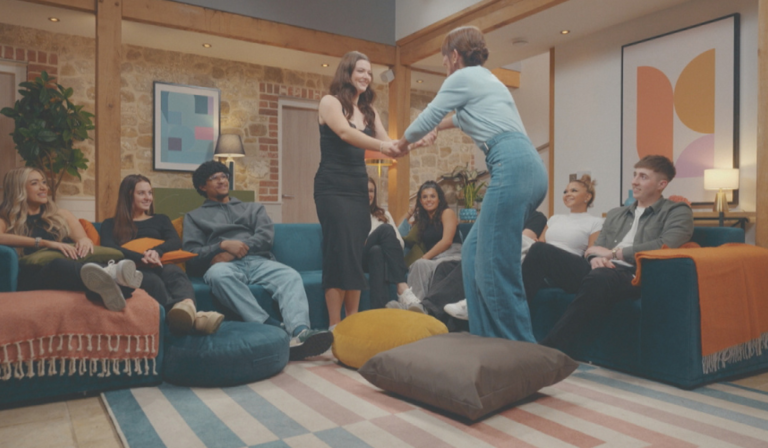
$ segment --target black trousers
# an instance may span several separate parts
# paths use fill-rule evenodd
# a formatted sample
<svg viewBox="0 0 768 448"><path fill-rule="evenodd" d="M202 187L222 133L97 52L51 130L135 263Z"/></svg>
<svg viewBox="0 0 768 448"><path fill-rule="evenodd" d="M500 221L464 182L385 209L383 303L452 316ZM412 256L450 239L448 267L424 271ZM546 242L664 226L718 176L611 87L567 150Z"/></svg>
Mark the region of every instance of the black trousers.
<svg viewBox="0 0 768 448"><path fill-rule="evenodd" d="M168 264L159 268L141 269L143 276L141 287L163 307L168 311L176 303L188 298L195 301L195 293L191 283L185 272L177 264Z"/></svg>
<svg viewBox="0 0 768 448"><path fill-rule="evenodd" d="M455 303L465 299L463 282L461 261L445 261L437 266L431 284L422 304L429 314L446 324L450 332L459 331L469 331L468 322L454 318L444 311L444 305Z"/></svg>
<svg viewBox="0 0 768 448"><path fill-rule="evenodd" d="M591 269L591 265L583 258L545 243L535 243L531 248L523 263L523 276L529 305L546 279L553 286L559 287L570 293L576 293L576 297L540 344L559 349L568 353L576 339L591 325L606 319L608 314L615 304L622 300L633 300L640 297L641 291L639 287L631 285L635 269L622 267Z"/></svg>
<svg viewBox="0 0 768 448"><path fill-rule="evenodd" d="M387 283L402 283L406 281L407 268L404 261L404 253L396 236L394 226L383 224L376 228L367 238L363 252L363 268L369 275L369 285L371 305L371 309L383 308L389 300L389 291Z"/></svg>
<svg viewBox="0 0 768 448"><path fill-rule="evenodd" d="M19 285L18 289L21 291L40 290L53 290L82 291L86 292L86 297L90 300L98 303L102 303L101 298L98 294L88 290L82 280L80 274L83 264L77 261L69 259L56 259L42 267L26 266L21 266L19 276ZM120 286L123 296L127 299L131 297L134 288Z"/></svg>

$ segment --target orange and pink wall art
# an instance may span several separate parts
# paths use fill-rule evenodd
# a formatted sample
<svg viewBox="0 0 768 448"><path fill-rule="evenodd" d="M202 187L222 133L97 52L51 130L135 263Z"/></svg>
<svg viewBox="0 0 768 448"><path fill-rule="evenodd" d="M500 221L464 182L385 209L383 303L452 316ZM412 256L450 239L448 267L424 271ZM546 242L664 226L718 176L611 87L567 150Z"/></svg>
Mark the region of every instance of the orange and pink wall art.
<svg viewBox="0 0 768 448"><path fill-rule="evenodd" d="M720 19L624 46L622 50L622 203L626 199L631 188L633 165L644 156L656 154L668 157L675 162L677 176L665 192L666 197L673 194L684 196L694 203L711 203L714 194L704 190L703 176L705 169L738 167L738 15L731 15Z"/></svg>

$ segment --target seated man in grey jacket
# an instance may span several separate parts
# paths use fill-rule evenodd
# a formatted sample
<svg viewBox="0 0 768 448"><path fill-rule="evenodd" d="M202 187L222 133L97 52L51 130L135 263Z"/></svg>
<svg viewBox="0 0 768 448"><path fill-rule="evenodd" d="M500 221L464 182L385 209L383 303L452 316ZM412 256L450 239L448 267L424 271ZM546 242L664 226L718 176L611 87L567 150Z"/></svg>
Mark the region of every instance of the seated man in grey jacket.
<svg viewBox="0 0 768 448"><path fill-rule="evenodd" d="M249 284L258 284L265 288L279 305L286 329L292 337L290 344L290 360L297 360L323 353L331 346L334 337L331 332L310 329L307 298L300 275L293 269L276 261L271 252L274 236L274 226L261 203L246 203L229 196L229 169L220 162L210 161L202 164L193 174L193 186L206 200L202 206L186 214L184 221L183 249L199 255L187 262L188 273L195 276L202 276L207 284L211 286L214 297L225 307L239 315L243 320L281 326L280 322L269 316L260 306L248 288Z"/></svg>
<svg viewBox="0 0 768 448"><path fill-rule="evenodd" d="M634 300L640 297L640 287L631 285L636 269L634 255L640 251L659 249L664 245L676 248L689 241L693 233L693 218L691 209L686 203L674 202L662 197L663 191L676 174L674 166L668 158L654 155L645 157L636 164L632 185L636 202L632 205L613 209L609 211L599 236L594 245L586 250L583 258L575 259L555 250L531 252L526 259L526 268L538 274L527 276L526 291L529 302L533 300L544 279L568 292L576 292L576 297L547 335L540 343L567 352L579 334L595 322L605 318L615 303L621 300Z"/></svg>

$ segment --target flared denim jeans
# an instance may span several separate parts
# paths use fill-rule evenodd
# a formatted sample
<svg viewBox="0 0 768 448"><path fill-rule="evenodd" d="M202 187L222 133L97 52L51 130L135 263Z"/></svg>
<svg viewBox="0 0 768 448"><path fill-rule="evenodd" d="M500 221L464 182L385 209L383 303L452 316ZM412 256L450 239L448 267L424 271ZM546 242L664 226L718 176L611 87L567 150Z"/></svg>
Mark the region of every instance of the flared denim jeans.
<svg viewBox="0 0 768 448"><path fill-rule="evenodd" d="M491 179L482 203L482 210L464 242L462 250L463 279L468 308L470 332L476 335L531 342L535 342L532 330L530 314L522 281L521 264L522 233L528 214L535 210L542 201L547 191L547 174L542 161L528 137L520 132L501 133L490 140L481 149L486 153L486 162Z"/></svg>

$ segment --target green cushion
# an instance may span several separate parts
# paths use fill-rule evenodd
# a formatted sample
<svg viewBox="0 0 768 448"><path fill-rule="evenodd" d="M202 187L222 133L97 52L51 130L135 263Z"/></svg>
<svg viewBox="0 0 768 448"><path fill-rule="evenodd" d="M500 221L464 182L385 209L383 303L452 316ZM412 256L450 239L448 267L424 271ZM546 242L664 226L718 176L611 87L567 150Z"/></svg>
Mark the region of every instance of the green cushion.
<svg viewBox="0 0 768 448"><path fill-rule="evenodd" d="M203 204L204 199L195 189L191 188L186 189L180 188L153 188L154 206L155 213L164 214L173 220L182 216L188 212L197 208ZM255 192L250 190L244 191L232 190L230 195L244 202L255 202Z"/></svg>
<svg viewBox="0 0 768 448"><path fill-rule="evenodd" d="M46 248L37 251L29 255L24 256L19 260L19 264L23 266L36 266L41 267L46 265L56 259L62 259L67 257L60 251ZM98 263L105 264L112 260L118 261L124 258L123 253L116 249L100 246L94 246L94 253L75 261L83 263Z"/></svg>

